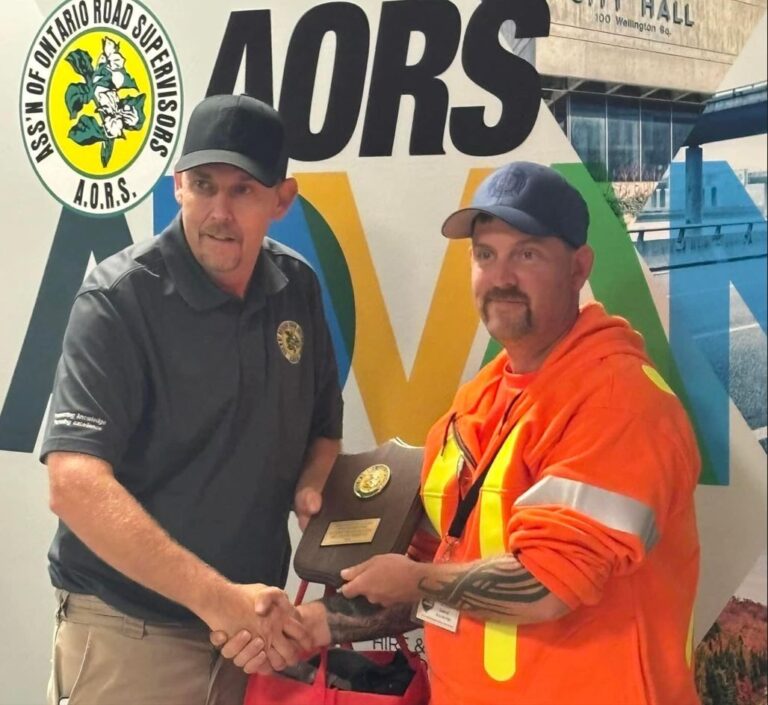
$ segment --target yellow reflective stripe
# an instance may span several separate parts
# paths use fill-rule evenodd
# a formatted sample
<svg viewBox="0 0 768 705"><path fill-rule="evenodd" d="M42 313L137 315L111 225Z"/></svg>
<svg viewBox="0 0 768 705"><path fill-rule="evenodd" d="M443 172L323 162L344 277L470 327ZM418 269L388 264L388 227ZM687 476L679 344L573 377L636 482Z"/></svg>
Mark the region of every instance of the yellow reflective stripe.
<svg viewBox="0 0 768 705"><path fill-rule="evenodd" d="M519 431L518 425L508 435L494 460L483 484L480 501L480 549L482 558L504 554L507 549L504 537L503 495L501 491L504 487L504 480L512 460ZM517 625L486 622L484 626L484 668L489 677L497 681L506 681L515 676L517 631Z"/></svg>
<svg viewBox="0 0 768 705"><path fill-rule="evenodd" d="M692 610L686 639L685 650L686 663L689 669L692 667L694 638L694 611Z"/></svg>
<svg viewBox="0 0 768 705"><path fill-rule="evenodd" d="M442 535L441 519L442 515L442 501L448 484L456 474L461 453L452 433L447 440L444 449L435 459L428 474L422 490L422 498L426 513L438 535Z"/></svg>
<svg viewBox="0 0 768 705"><path fill-rule="evenodd" d="M502 494L487 492L484 487L481 493L480 535L480 552L482 557L498 556L506 552L503 528Z"/></svg>
<svg viewBox="0 0 768 705"><path fill-rule="evenodd" d="M486 557L498 555L505 553L507 549L504 538L503 512L501 491L504 486L504 478L510 465L520 428L516 426L508 435L495 458L483 484L480 502L480 549L482 557Z"/></svg>
<svg viewBox="0 0 768 705"><path fill-rule="evenodd" d="M667 383L659 372L654 368L648 365L643 365L642 370L651 381L661 390L671 395L675 396L674 392Z"/></svg>
<svg viewBox="0 0 768 705"><path fill-rule="evenodd" d="M497 681L507 681L515 675L516 667L516 657L517 625L486 622L484 633L484 666L487 673L491 678Z"/></svg>

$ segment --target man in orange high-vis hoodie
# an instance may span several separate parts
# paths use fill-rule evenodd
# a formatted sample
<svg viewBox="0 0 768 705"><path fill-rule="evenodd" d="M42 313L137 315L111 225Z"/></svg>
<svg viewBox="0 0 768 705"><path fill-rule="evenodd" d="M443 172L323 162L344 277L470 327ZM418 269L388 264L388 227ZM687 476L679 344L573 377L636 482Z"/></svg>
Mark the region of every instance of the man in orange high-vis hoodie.
<svg viewBox="0 0 768 705"><path fill-rule="evenodd" d="M597 302L579 308L579 294L591 271L593 255L587 244L588 212L582 197L555 170L519 161L495 171L480 186L470 207L452 214L442 227L445 237L472 237L472 289L484 324L505 350L459 390L449 411L432 427L426 442L421 492L426 513L440 541L433 562L417 562L400 555L377 556L343 572L343 595L306 605L301 612L317 644L360 639L410 628L413 604L424 621L433 705L691 705L698 702L692 675L692 615L700 556L692 497L701 467L695 439L682 405L649 360L641 336L622 319L608 314ZM266 658L246 648L235 661L252 669ZM231 656L239 644L224 647ZM373 609L362 597L384 609Z"/></svg>

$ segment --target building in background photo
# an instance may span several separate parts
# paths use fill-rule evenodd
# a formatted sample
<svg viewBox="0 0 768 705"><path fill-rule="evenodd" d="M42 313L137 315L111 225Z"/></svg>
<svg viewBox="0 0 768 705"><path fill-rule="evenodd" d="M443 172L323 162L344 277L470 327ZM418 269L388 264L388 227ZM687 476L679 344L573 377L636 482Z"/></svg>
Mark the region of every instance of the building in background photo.
<svg viewBox="0 0 768 705"><path fill-rule="evenodd" d="M690 133L708 101L717 90L766 8L766 1L719 0L715 3L698 0L557 0L550 3L552 23L549 37L534 42L533 61L542 78L543 97L578 154L597 180L620 184L644 184L646 191L662 178L669 164Z"/></svg>

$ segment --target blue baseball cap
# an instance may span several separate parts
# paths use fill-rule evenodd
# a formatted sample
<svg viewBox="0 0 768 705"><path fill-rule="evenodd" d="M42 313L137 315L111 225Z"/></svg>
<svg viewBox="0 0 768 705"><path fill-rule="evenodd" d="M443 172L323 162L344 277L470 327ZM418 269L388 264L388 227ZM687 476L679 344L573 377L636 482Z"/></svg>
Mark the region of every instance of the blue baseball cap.
<svg viewBox="0 0 768 705"><path fill-rule="evenodd" d="M531 162L520 161L513 162L494 171L481 183L475 193L470 207L457 210L444 221L441 231L446 238L463 238L471 236L475 217L481 213L495 217L526 234L542 236L557 236L576 249L586 243L589 220L588 208L580 193L552 168Z"/></svg>

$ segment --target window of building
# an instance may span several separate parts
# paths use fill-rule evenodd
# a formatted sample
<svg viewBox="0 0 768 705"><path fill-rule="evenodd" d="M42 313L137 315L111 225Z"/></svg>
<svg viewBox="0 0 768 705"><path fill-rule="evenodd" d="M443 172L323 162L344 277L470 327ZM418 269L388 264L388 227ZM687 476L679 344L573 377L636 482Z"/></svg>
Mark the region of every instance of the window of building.
<svg viewBox="0 0 768 705"><path fill-rule="evenodd" d="M592 176L599 181L660 181L676 153L680 149L700 116L703 106L667 101L644 99L626 96L574 92L559 98L550 105L554 116ZM668 201L665 194L660 197Z"/></svg>
<svg viewBox="0 0 768 705"><path fill-rule="evenodd" d="M604 181L606 176L606 136L605 99L599 96L579 95L572 95L570 99L571 118L570 123L570 139L574 148L594 178L600 181Z"/></svg>
<svg viewBox="0 0 768 705"><path fill-rule="evenodd" d="M640 180L645 181L657 181L662 178L668 167L671 159L671 110L669 104L656 104L649 102L644 102L641 107L642 166Z"/></svg>
<svg viewBox="0 0 768 705"><path fill-rule="evenodd" d="M608 154L608 172L610 181L635 181L639 179L640 173L640 123L639 100L608 97L607 102L608 136L607 148Z"/></svg>

